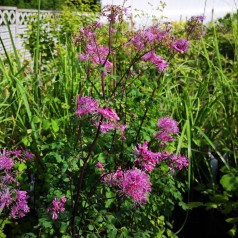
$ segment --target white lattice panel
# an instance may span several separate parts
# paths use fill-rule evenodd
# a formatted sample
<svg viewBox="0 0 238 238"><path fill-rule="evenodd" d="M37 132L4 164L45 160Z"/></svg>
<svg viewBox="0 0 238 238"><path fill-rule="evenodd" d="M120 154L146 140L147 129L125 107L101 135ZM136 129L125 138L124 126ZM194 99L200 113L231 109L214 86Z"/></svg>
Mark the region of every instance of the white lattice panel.
<svg viewBox="0 0 238 238"><path fill-rule="evenodd" d="M28 21L31 19L36 20L37 18L38 11L36 10L22 9L18 9L14 7L1 7L0 5L0 36L2 39L4 43L5 48L10 51L12 51L12 46L7 26L7 24L9 24L13 38L14 41L16 46L18 50L24 50L24 46L23 45L24 39L20 39L22 38L18 35L23 35L23 38L24 38L24 35L27 28ZM54 18L56 12L54 11L40 11L40 18L41 20L45 19ZM0 43L0 53L4 52L3 51L3 48ZM46 26L44 27L47 27L47 23Z"/></svg>
<svg viewBox="0 0 238 238"><path fill-rule="evenodd" d="M16 8L1 8L0 6L0 26L5 25L7 25L7 20L9 24L15 24L16 22Z"/></svg>

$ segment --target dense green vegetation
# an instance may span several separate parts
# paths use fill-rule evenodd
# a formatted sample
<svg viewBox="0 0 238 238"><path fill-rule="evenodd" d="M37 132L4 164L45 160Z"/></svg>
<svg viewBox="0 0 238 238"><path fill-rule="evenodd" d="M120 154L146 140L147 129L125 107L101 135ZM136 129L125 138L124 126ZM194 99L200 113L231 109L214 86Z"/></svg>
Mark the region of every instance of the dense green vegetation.
<svg viewBox="0 0 238 238"><path fill-rule="evenodd" d="M60 10L65 6L72 7L78 10L87 11L98 11L100 8L100 2L97 0L48 0L41 0L41 9L44 10ZM38 1L34 0L1 0L1 6L12 6L24 9L37 9L38 7Z"/></svg>
<svg viewBox="0 0 238 238"><path fill-rule="evenodd" d="M237 15L230 15L206 26L202 26L202 17L192 18L186 23L168 25L162 24L142 30L131 29L122 15L128 11L116 6L102 10L109 22L103 25L99 24L96 16L80 18L66 10L62 13L62 17L50 23L50 33L44 29L42 20L33 21L29 31L26 46L31 51L32 59L22 59L21 54L15 49L13 53L5 52L5 57L0 59L0 222L0 237L60 237L65 238L74 237L170 237L175 238L180 236L179 231L191 210L200 207L217 211L224 215L224 222L228 223L228 231L230 238L237 235L238 216L237 212L238 180L237 150L238 146L238 70L238 38ZM137 174L140 180L132 179L133 186L138 189L126 190L123 178L132 176L132 172ZM19 199L26 207L22 218L15 219L17 203ZM144 198L132 196L141 188L139 180L148 194ZM165 122L170 121L169 134L163 134L166 130L161 130L163 122L158 118L166 118ZM20 189L27 192L28 198L15 192ZM175 215L174 208L182 213L184 219ZM173 226L178 218L179 220L177 231ZM7 194L12 194L11 201L6 199ZM61 30L55 30L55 26L61 24ZM150 163L149 169L146 163L149 157ZM153 158L160 159L155 165ZM186 156L189 164L186 170Z"/></svg>

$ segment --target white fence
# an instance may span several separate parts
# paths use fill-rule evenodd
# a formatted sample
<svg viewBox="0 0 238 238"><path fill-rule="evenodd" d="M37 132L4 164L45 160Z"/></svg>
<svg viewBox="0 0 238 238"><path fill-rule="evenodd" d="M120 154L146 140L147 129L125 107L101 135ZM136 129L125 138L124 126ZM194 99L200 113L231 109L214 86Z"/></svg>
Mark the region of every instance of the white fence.
<svg viewBox="0 0 238 238"><path fill-rule="evenodd" d="M37 10L21 9L19 9L15 7L10 7L0 6L0 36L7 51L12 51L13 47L11 42L10 35L8 30L7 23L8 22L10 28L14 43L17 49L24 53L25 52L26 52L23 45L25 39L24 38L25 33L27 29L27 23L30 17L37 14L38 12ZM54 17L57 12L58 11L45 11L41 10L40 13L40 19L44 19L47 17ZM0 53L4 52L1 42L0 45ZM24 35L21 38L20 35Z"/></svg>

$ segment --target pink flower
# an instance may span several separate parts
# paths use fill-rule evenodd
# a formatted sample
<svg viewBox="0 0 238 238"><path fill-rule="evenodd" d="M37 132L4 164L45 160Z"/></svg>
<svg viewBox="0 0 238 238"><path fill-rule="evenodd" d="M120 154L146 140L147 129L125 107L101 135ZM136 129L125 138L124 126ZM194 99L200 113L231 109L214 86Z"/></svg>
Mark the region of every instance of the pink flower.
<svg viewBox="0 0 238 238"><path fill-rule="evenodd" d="M177 134L179 132L178 123L178 122L172 119L168 116L167 116L163 118L160 118L157 123L158 128L163 131L169 133Z"/></svg>
<svg viewBox="0 0 238 238"><path fill-rule="evenodd" d="M120 182L123 178L123 172L120 167L118 168L117 168L116 172L114 172L106 174L106 173L101 175L101 181L109 184L113 186L118 186Z"/></svg>
<svg viewBox="0 0 238 238"><path fill-rule="evenodd" d="M179 53L183 53L182 54L187 52L188 50L188 48L190 44L190 42L185 39L179 39L181 40L177 40L172 43L172 48L179 52Z"/></svg>
<svg viewBox="0 0 238 238"><path fill-rule="evenodd" d="M58 219L58 214L64 211L65 211L65 210L64 206L67 200L65 196L62 196L59 200L56 198L54 198L51 204L46 211L51 212L52 218L54 220Z"/></svg>
<svg viewBox="0 0 238 238"><path fill-rule="evenodd" d="M123 171L119 168L116 172L102 175L102 181L108 183L113 186L115 186L119 188L118 192L123 195L129 196L133 199L135 204L139 204L144 203L147 201L147 197L148 193L150 193L151 189L151 185L149 177L145 172L136 168L125 171Z"/></svg>
<svg viewBox="0 0 238 238"><path fill-rule="evenodd" d="M96 164L96 167L100 169L104 169L105 166L103 165L99 162Z"/></svg>
<svg viewBox="0 0 238 238"><path fill-rule="evenodd" d="M8 207L11 203L12 201L11 194L8 188L6 187L2 189L1 188L0 195L0 210L3 210L6 205Z"/></svg>
<svg viewBox="0 0 238 238"><path fill-rule="evenodd" d="M178 122L172 119L168 116L167 116L163 118L158 119L157 125L160 131L157 134L155 138L161 141L161 146L165 146L166 144L166 142L170 142L174 140L173 136L171 135L176 134L178 134L179 133Z"/></svg>
<svg viewBox="0 0 238 238"><path fill-rule="evenodd" d="M163 72L166 70L169 64L169 63L164 60L161 56L157 55L156 58L151 62L155 64L158 71Z"/></svg>
<svg viewBox="0 0 238 238"><path fill-rule="evenodd" d="M5 173L5 176L2 176L1 181L3 184L13 184L15 181L15 177L14 179L13 174L9 173L7 170Z"/></svg>
<svg viewBox="0 0 238 238"><path fill-rule="evenodd" d="M120 120L120 119L114 110L110 108L106 108L106 109L99 108L98 111L102 116L108 119L119 120Z"/></svg>
<svg viewBox="0 0 238 238"><path fill-rule="evenodd" d="M147 196L151 191L151 185L149 177L146 173L138 169L132 169L124 172L123 177L119 184L119 188L120 188L119 192L131 197L134 201L134 203L138 204L145 203L147 200Z"/></svg>
<svg viewBox="0 0 238 238"><path fill-rule="evenodd" d="M65 204L67 200L65 196L63 196L60 198L60 202L64 204L64 202Z"/></svg>
<svg viewBox="0 0 238 238"><path fill-rule="evenodd" d="M143 170L149 172L150 172L155 168L156 164L160 161L161 155L160 153L155 153L149 150L148 149L148 142L146 141L142 144L138 144L138 146L136 147L134 147L134 149L136 153L137 158L135 160L136 164L140 165L142 169Z"/></svg>
<svg viewBox="0 0 238 238"><path fill-rule="evenodd" d="M12 206L11 211L10 213L11 217L15 219L24 217L26 213L28 213L30 211L29 207L27 203L28 196L26 191L22 191L18 190L16 192L16 197L15 204Z"/></svg>
<svg viewBox="0 0 238 238"><path fill-rule="evenodd" d="M3 150L2 154L0 151L0 170L9 170L13 168L14 164L14 163L13 159L8 156L6 150L7 149L3 149Z"/></svg>
<svg viewBox="0 0 238 238"><path fill-rule="evenodd" d="M188 164L188 159L179 154L178 155L174 154L172 155L171 156L169 160L169 163L172 170L179 169L177 170L181 170L185 167L188 167L189 163Z"/></svg>
<svg viewBox="0 0 238 238"><path fill-rule="evenodd" d="M162 72L166 70L169 64L169 63L164 60L161 56L157 55L156 55L154 50L153 50L149 52L147 52L143 57L142 55L142 60L147 61L149 61L155 64L157 68L160 72Z"/></svg>
<svg viewBox="0 0 238 238"><path fill-rule="evenodd" d="M21 150L16 150L12 151L9 151L9 154L17 156L17 157L21 156L22 152Z"/></svg>
<svg viewBox="0 0 238 238"><path fill-rule="evenodd" d="M89 55L84 53L82 53L79 55L79 59L82 61L87 61L89 59Z"/></svg>
<svg viewBox="0 0 238 238"><path fill-rule="evenodd" d="M142 56L142 60L147 61L153 61L155 58L156 57L155 50L153 50L146 53L146 54Z"/></svg>
<svg viewBox="0 0 238 238"><path fill-rule="evenodd" d="M81 97L79 96L77 104L78 104L77 107L78 105L76 112L77 115L79 116L83 115L87 115L89 113L96 113L98 110L98 101L90 97L83 96Z"/></svg>
<svg viewBox="0 0 238 238"><path fill-rule="evenodd" d="M127 45L135 45L133 46L137 49L135 50L145 50L146 46L150 45L151 44L161 44L162 39L168 34L168 30L162 30L158 24L157 26L153 26L145 29L146 30L138 30L134 37L131 40Z"/></svg>
<svg viewBox="0 0 238 238"><path fill-rule="evenodd" d="M25 151L25 155L26 159L31 160L36 156L34 154L29 152L30 151Z"/></svg>
<svg viewBox="0 0 238 238"><path fill-rule="evenodd" d="M94 123L96 122L92 123L98 127L99 125L100 123L100 130L100 132L104 134L111 130L114 130L118 128L118 126L115 122L111 121L113 122L102 122L101 125L100 122L98 121L99 122Z"/></svg>
<svg viewBox="0 0 238 238"><path fill-rule="evenodd" d="M174 139L168 132L162 131L158 133L157 134L155 138L159 140L160 140L160 141L162 144L163 147L166 143L166 142L170 142L174 140Z"/></svg>
<svg viewBox="0 0 238 238"><path fill-rule="evenodd" d="M58 218L58 214L56 212L52 212L52 218L53 220L57 220Z"/></svg>

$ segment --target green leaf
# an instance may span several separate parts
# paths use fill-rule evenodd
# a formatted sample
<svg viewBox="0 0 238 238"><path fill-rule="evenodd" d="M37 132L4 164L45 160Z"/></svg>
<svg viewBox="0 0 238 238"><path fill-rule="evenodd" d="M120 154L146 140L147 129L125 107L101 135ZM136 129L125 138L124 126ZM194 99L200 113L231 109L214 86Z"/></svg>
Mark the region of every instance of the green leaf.
<svg viewBox="0 0 238 238"><path fill-rule="evenodd" d="M28 136L26 136L22 138L22 142L23 142L25 146L30 146L31 142L32 142L32 138Z"/></svg>
<svg viewBox="0 0 238 238"><path fill-rule="evenodd" d="M203 206L203 203L201 202L189 202L188 205L189 208L194 208Z"/></svg>
<svg viewBox="0 0 238 238"><path fill-rule="evenodd" d="M89 226L88 224L88 228L91 232L92 231L94 230L94 226L90 224Z"/></svg>
<svg viewBox="0 0 238 238"><path fill-rule="evenodd" d="M32 120L34 124L35 123L36 124L41 122L41 119L39 117L35 116L34 116Z"/></svg>
<svg viewBox="0 0 238 238"><path fill-rule="evenodd" d="M236 191L238 188L238 177L236 176L234 175L236 174L225 174L227 175L223 175L220 181L220 182L225 190L230 191Z"/></svg>
<svg viewBox="0 0 238 238"><path fill-rule="evenodd" d="M27 166L23 163L20 163L18 169L21 173L23 171L26 170Z"/></svg>
<svg viewBox="0 0 238 238"><path fill-rule="evenodd" d="M46 120L44 120L42 124L42 128L45 130L49 129L50 125L51 125L50 121Z"/></svg>
<svg viewBox="0 0 238 238"><path fill-rule="evenodd" d="M110 224L111 225L107 225L108 235L107 237L110 238L115 238L117 234L117 230L114 226Z"/></svg>
<svg viewBox="0 0 238 238"><path fill-rule="evenodd" d="M238 222L238 217L232 217L234 218L229 218L225 220L227 223L232 223L233 224Z"/></svg>
<svg viewBox="0 0 238 238"><path fill-rule="evenodd" d="M59 126L57 121L55 120L51 120L52 124L52 127L54 132L58 132L59 130Z"/></svg>
<svg viewBox="0 0 238 238"><path fill-rule="evenodd" d="M237 230L237 226L235 225L232 227L233 228L229 230L228 233L231 237L235 237L236 235Z"/></svg>

